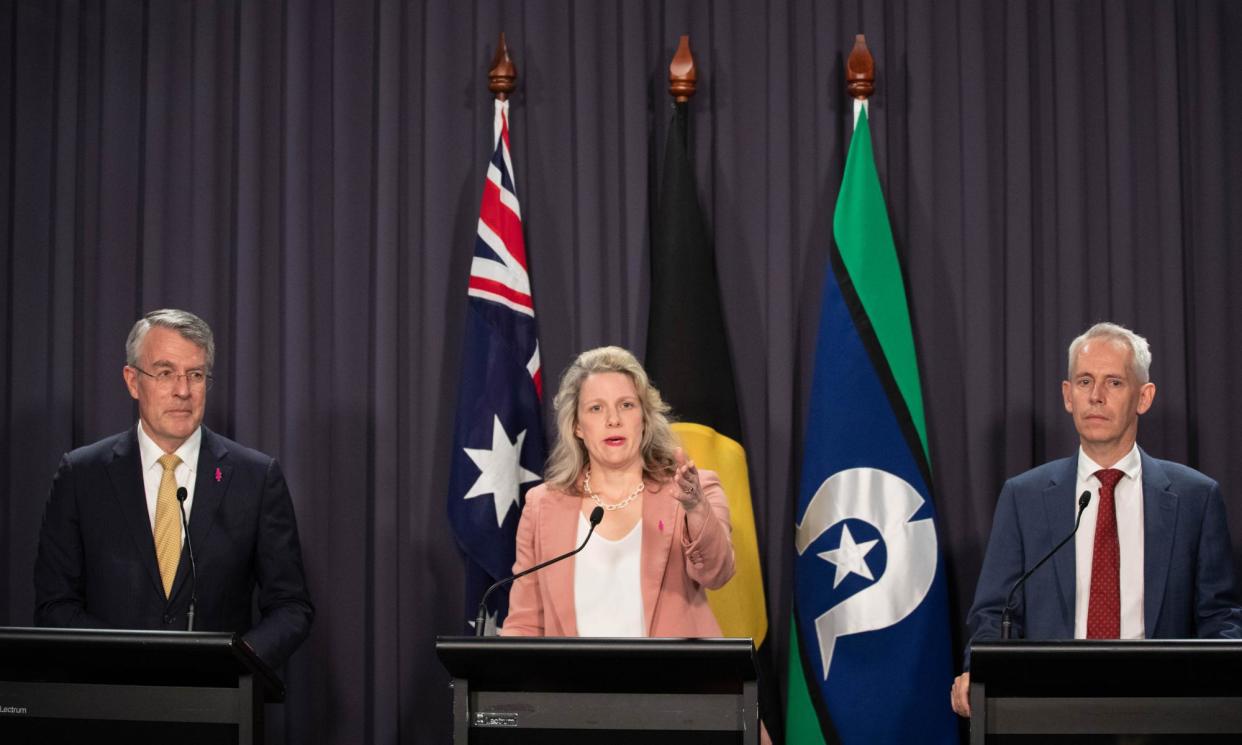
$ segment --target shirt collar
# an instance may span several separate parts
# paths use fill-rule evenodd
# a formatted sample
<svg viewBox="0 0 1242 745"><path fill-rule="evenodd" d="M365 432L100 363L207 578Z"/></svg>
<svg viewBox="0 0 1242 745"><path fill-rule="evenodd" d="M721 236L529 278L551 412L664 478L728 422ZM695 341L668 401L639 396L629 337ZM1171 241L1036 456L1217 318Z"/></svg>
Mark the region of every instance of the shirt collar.
<svg viewBox="0 0 1242 745"><path fill-rule="evenodd" d="M1119 460L1112 468L1122 471L1126 478L1138 479L1141 472L1141 460L1138 447L1136 442L1128 453ZM1080 446L1077 475L1078 481L1082 483L1095 478L1095 473L1103 468L1092 460Z"/></svg>
<svg viewBox="0 0 1242 745"><path fill-rule="evenodd" d="M152 468L165 453L145 432L140 420L137 427L137 437L142 467L144 472ZM174 452L193 472L197 464L201 443L201 435L202 429L200 425Z"/></svg>

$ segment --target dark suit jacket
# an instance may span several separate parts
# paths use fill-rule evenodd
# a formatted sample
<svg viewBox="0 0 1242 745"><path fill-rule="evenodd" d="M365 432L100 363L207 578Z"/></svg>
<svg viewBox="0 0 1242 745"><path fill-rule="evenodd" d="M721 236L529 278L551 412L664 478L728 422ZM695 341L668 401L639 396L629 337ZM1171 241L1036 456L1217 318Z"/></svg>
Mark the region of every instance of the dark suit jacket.
<svg viewBox="0 0 1242 745"><path fill-rule="evenodd" d="M1186 466L1152 458L1140 449L1144 519L1144 625L1146 638L1242 638L1242 613L1234 585L1233 559L1222 496L1216 481ZM1077 456L1047 463L1007 481L999 497L989 542L968 623L972 641L999 639L1001 611L1012 584L1073 529L1076 511ZM1044 639L1073 639L1074 633L1076 570L1074 543L1071 539L1049 562L1033 574L1015 597L1013 638Z"/></svg>
<svg viewBox="0 0 1242 745"><path fill-rule="evenodd" d="M36 599L35 622L38 626L184 630L191 592L188 556L184 548L170 598L164 597L144 490L136 428L65 454L56 473L44 515L34 573ZM203 429L189 530L197 566L196 631L243 631L246 642L270 665L278 667L307 636L314 612L306 587L293 505L281 469L274 459ZM256 585L260 620L253 624L252 607Z"/></svg>

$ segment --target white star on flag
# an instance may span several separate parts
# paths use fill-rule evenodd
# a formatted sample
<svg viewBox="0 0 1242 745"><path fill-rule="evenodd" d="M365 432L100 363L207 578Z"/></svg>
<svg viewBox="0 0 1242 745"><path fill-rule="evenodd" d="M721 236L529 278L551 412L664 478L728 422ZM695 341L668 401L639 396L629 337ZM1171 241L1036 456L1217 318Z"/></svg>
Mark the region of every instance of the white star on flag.
<svg viewBox="0 0 1242 745"><path fill-rule="evenodd" d="M870 580L875 580L865 560L866 555L878 543L878 539L857 543L848 529L848 525L844 525L839 545L837 549L819 553L818 556L826 561L835 565L836 569L833 586L834 590L847 577L851 574L856 574Z"/></svg>
<svg viewBox="0 0 1242 745"><path fill-rule="evenodd" d="M494 424L491 449L462 448L480 470L481 474L463 497L467 499L492 494L498 526L502 525L510 507L517 503L520 485L540 480L540 476L523 468L520 463L520 455L526 434L525 430L517 434L516 442L511 442L498 416L494 416Z"/></svg>

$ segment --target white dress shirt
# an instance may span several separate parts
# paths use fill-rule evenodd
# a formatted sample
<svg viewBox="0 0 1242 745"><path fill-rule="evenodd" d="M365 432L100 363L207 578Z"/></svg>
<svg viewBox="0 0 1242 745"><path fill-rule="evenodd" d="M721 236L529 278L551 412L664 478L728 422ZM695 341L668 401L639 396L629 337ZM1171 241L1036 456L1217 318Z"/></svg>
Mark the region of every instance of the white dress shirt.
<svg viewBox="0 0 1242 745"><path fill-rule="evenodd" d="M1144 602L1144 528L1141 457L1136 443L1125 456L1111 467L1125 473L1114 489L1119 552L1120 586L1120 637L1124 639L1140 639L1145 637L1143 610ZM1082 516L1081 524L1075 537L1076 579L1074 638L1086 638L1093 554L1098 511L1100 482L1094 474L1103 468L1090 459L1080 446L1076 487L1073 495L1076 513L1078 497L1087 490L1094 496Z"/></svg>
<svg viewBox="0 0 1242 745"><path fill-rule="evenodd" d="M137 434L147 507L153 535L154 535L156 509L159 487L163 474L163 467L158 461L165 453L145 432L140 421L137 428ZM173 452L180 457L182 462L176 467L174 474L178 486L187 488L187 497L184 503L186 522L190 520L195 487L195 476L201 443L201 426Z"/></svg>

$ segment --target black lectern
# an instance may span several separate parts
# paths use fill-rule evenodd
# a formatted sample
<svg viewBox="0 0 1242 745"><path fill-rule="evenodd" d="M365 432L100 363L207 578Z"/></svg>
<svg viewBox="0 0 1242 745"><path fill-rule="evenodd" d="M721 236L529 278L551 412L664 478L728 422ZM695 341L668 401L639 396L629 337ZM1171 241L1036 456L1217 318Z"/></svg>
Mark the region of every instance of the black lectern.
<svg viewBox="0 0 1242 745"><path fill-rule="evenodd" d="M105 742L118 733L145 739L147 734L174 735L177 743L216 741L253 745L262 742L264 701L282 701L285 688L279 679L236 635L226 633L0 628L0 742L21 742L21 735L39 735L38 742L47 742L46 732L58 733L51 741Z"/></svg>
<svg viewBox="0 0 1242 745"><path fill-rule="evenodd" d="M980 745L995 736L1024 735L1055 742L1055 735L1149 735L1143 742L1236 740L1242 732L1242 642L1222 640L1162 641L1158 640L1080 641L1020 641L974 644L971 654L971 744Z"/></svg>
<svg viewBox="0 0 1242 745"><path fill-rule="evenodd" d="M758 743L757 679L751 639L592 639L588 638L440 637L435 648L452 679L455 745L506 743L635 743Z"/></svg>

